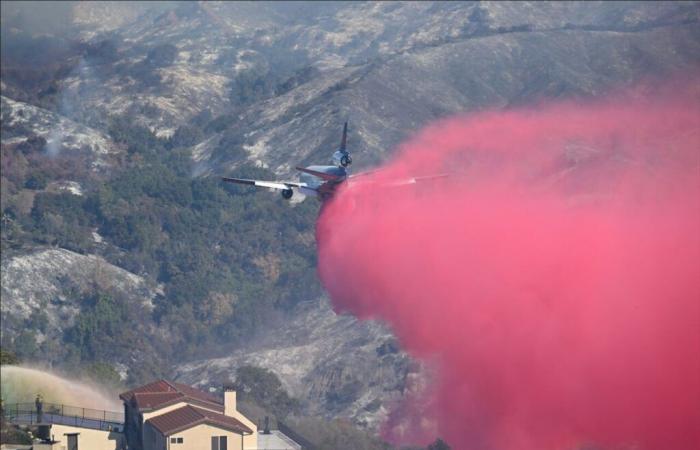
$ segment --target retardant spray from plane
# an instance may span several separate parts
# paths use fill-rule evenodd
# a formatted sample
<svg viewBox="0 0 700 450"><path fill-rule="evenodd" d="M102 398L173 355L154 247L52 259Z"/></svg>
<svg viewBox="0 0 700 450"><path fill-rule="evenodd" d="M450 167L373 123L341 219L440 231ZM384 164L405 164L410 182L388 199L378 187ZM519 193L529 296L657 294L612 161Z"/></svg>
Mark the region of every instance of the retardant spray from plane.
<svg viewBox="0 0 700 450"><path fill-rule="evenodd" d="M434 366L437 374L427 391L396 406L384 427L384 436L392 441L426 443L441 435L455 450L575 450L586 449L688 450L700 448L700 84L696 75L660 86L646 85L597 101L564 101L527 108L485 112L441 121L427 128L399 148L393 161L351 186L341 186L322 211L317 230L320 275L336 309L387 322L408 353ZM452 172L429 189L396 189L377 195L372 184L418 171Z"/></svg>

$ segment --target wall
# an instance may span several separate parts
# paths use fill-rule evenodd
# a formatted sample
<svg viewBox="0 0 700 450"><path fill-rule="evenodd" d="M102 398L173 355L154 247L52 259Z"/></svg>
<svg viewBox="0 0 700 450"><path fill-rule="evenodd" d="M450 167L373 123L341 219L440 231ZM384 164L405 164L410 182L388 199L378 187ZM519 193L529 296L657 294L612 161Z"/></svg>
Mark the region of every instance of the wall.
<svg viewBox="0 0 700 450"><path fill-rule="evenodd" d="M63 450L67 448L67 438L64 434L79 433L78 440L78 450L122 450L126 448L126 443L123 433L111 432L63 425L53 424L50 431L51 436L60 443L57 448Z"/></svg>
<svg viewBox="0 0 700 450"><path fill-rule="evenodd" d="M228 416L235 418L252 430L253 434L244 437L244 449L257 449L257 425L250 420L239 411L235 410L236 411Z"/></svg>
<svg viewBox="0 0 700 450"><path fill-rule="evenodd" d="M125 402L124 404L125 418L125 426L124 430L127 444L131 450L140 450L141 434L142 433L140 419L140 415L137 408Z"/></svg>
<svg viewBox="0 0 700 450"><path fill-rule="evenodd" d="M169 450L211 450L211 436L227 436L227 450L243 450L241 444L241 435L224 430L220 428L202 424L172 435L166 438L166 445L169 445ZM177 438L179 437L183 438L183 443L179 444L174 443L168 444L171 437ZM146 450L152 450L147 447ZM152 449L155 450L162 450L160 449Z"/></svg>
<svg viewBox="0 0 700 450"><path fill-rule="evenodd" d="M257 425L250 420L239 411L237 409L237 393L233 390L225 390L224 395L224 415L235 418L253 431L253 434L244 437L244 449L257 449Z"/></svg>
<svg viewBox="0 0 700 450"><path fill-rule="evenodd" d="M165 437L157 430L150 424L144 424L143 441L143 450L167 450L167 438Z"/></svg>

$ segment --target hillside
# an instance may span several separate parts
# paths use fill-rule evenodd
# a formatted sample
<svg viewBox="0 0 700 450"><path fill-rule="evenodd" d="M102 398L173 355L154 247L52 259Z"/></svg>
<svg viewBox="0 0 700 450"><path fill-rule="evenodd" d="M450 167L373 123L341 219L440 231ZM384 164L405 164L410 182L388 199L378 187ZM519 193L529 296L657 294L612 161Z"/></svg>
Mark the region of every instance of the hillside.
<svg viewBox="0 0 700 450"><path fill-rule="evenodd" d="M302 408L308 414L329 418L348 417L364 427L377 428L387 416L390 406L403 396L411 379L423 379L427 377L425 370L411 360L398 346L390 331L377 322L359 322L355 317L335 314L326 300L301 303L293 312L291 319L270 324L260 331L250 348L233 351L230 356L196 361L177 367L176 377L185 382L204 387L220 390L223 383L241 366L253 366L268 369L277 374L287 392L304 402Z"/></svg>
<svg viewBox="0 0 700 450"><path fill-rule="evenodd" d="M350 120L349 144L358 172L390 159L397 145L429 122L455 114L534 103L545 99L600 96L612 88L696 69L700 63L700 5L690 2L330 2L315 3L249 2L67 2L41 12L2 2L2 243L2 346L24 359L79 371L94 363L107 363L129 385L163 374L210 388L235 376L237 368L251 364L275 372L290 395L299 399L305 414L347 419L375 431L392 407L426 372L401 351L385 327L332 313L316 275L315 220L320 205L312 200L290 204L269 193L221 184L217 177L224 174L263 178L293 177L293 166L325 161L338 141L343 120Z"/></svg>
<svg viewBox="0 0 700 450"><path fill-rule="evenodd" d="M26 143L31 138L40 138L45 142L46 150L49 155L55 156L62 152L68 152L73 155L87 159L92 170L105 170L111 160L118 157L122 149L118 148L104 133L74 121L54 112L22 102L16 101L3 96L1 100L1 113L0 118L6 131L2 135L2 143L8 146Z"/></svg>

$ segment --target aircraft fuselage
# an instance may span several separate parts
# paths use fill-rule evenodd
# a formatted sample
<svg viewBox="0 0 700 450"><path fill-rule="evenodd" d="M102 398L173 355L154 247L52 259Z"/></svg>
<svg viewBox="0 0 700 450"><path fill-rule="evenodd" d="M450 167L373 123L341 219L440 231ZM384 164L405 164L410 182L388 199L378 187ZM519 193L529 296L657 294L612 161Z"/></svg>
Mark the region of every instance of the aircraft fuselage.
<svg viewBox="0 0 700 450"><path fill-rule="evenodd" d="M334 176L337 179L331 180L325 180L317 176L305 172L300 173L300 181L307 185L298 189L303 194L309 196L317 196L322 200L329 198L334 192L338 185L345 181L348 175L347 171L345 167L317 165L307 166L306 169Z"/></svg>

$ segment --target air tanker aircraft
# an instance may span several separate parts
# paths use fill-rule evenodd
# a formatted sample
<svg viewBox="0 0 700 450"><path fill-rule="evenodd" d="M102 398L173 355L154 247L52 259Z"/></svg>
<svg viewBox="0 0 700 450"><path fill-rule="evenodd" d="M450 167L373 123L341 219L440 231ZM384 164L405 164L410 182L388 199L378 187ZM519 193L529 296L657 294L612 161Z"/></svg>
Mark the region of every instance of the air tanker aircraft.
<svg viewBox="0 0 700 450"><path fill-rule="evenodd" d="M331 161L333 165L313 165L305 168L295 167L300 173L300 182L286 181L268 181L223 177L223 181L280 190L283 198L288 199L292 198L295 190L304 195L317 197L322 201L330 198L337 187L349 177L347 169L352 163L352 159L346 147L347 143L347 122L345 122L340 147L333 153Z"/></svg>
<svg viewBox="0 0 700 450"><path fill-rule="evenodd" d="M349 175L348 168L352 163L352 159L347 149L347 122L345 122L339 148L333 154L331 160L332 165L314 165L303 168L299 167L294 168L301 172L299 182L289 181L267 181L226 177L222 177L223 181L260 187L280 190L283 198L288 200L292 198L295 190L304 195L316 197L321 201L330 199L338 187L347 180L371 172L365 172L355 175ZM424 179L440 178L447 175L436 175L432 176L416 177L390 184L396 186L413 184Z"/></svg>

